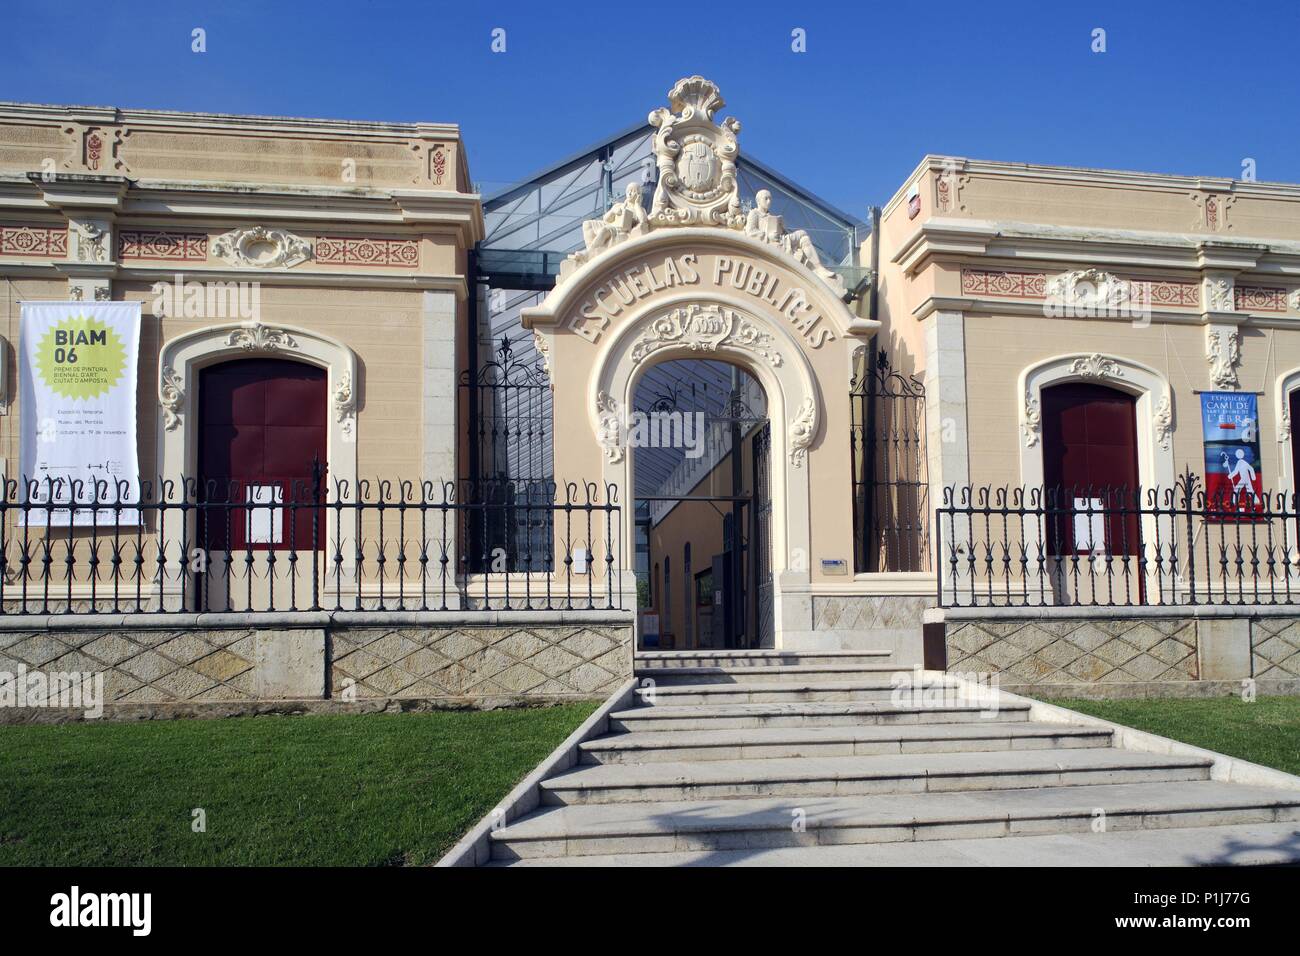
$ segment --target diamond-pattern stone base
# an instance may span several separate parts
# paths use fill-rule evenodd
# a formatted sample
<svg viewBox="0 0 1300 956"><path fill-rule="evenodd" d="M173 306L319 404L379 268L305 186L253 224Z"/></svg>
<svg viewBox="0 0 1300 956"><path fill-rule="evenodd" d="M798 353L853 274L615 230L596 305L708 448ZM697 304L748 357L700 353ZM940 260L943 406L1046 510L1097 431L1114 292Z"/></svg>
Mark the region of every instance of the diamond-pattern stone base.
<svg viewBox="0 0 1300 956"><path fill-rule="evenodd" d="M949 623L946 630L948 670L998 672L1010 680L1026 683L1118 682L1139 681L1183 681L1199 679L1195 622L1189 619L1039 620L974 621Z"/></svg>
<svg viewBox="0 0 1300 956"><path fill-rule="evenodd" d="M1300 677L1300 618L1261 618L1252 623L1252 664L1254 678L1277 678Z"/></svg>
<svg viewBox="0 0 1300 956"><path fill-rule="evenodd" d="M175 701L227 701L254 698L254 629L212 631L196 630L125 630L89 631L52 629L48 631L0 631L0 672L18 674L20 666L50 674L77 672L104 675L104 703L153 703Z"/></svg>
<svg viewBox="0 0 1300 956"><path fill-rule="evenodd" d="M334 632L331 677L332 696L338 697L350 688L357 698L389 697L404 698L530 696L599 696L610 692L631 675L630 628L550 625L534 627L481 627L475 626L342 629Z"/></svg>

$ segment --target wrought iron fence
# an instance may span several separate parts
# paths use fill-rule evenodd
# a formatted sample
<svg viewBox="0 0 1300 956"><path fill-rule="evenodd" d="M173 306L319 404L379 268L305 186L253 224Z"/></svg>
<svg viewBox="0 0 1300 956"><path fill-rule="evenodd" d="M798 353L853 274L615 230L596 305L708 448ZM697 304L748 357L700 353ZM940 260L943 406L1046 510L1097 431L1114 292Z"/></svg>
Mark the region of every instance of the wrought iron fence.
<svg viewBox="0 0 1300 956"><path fill-rule="evenodd" d="M1207 494L1198 477L1188 472L1170 489L1086 488L1056 489L948 488L936 513L938 602L942 607L999 606L1135 606L1300 603L1300 544L1297 495L1251 491Z"/></svg>
<svg viewBox="0 0 1300 956"><path fill-rule="evenodd" d="M929 505L925 444L925 390L922 381L892 370L884 350L869 354L866 366L851 385L851 434L854 504L855 571L926 571L930 565Z"/></svg>
<svg viewBox="0 0 1300 956"><path fill-rule="evenodd" d="M265 478L257 482L176 480L141 482L138 492L125 482L4 481L0 501L0 614L70 614L87 613L447 610L461 608L538 609L623 609L620 510L615 486L529 482L526 489L495 481L486 485L377 480L355 482Z"/></svg>

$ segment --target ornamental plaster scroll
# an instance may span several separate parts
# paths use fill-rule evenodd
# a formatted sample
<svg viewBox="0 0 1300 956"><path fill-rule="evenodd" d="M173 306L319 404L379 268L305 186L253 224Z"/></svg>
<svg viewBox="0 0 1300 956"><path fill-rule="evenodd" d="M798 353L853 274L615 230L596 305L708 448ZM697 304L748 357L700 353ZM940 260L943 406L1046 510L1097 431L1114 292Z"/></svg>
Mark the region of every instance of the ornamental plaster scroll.
<svg viewBox="0 0 1300 956"><path fill-rule="evenodd" d="M229 334L227 344L241 348L247 351L277 351L283 349L297 349L299 345L296 339L286 330L265 326L260 323L252 322L233 329Z"/></svg>
<svg viewBox="0 0 1300 956"><path fill-rule="evenodd" d="M213 255L236 266L261 269L290 268L312 258L314 254L311 242L288 231L257 225L232 230L214 239L211 246Z"/></svg>
<svg viewBox="0 0 1300 956"><path fill-rule="evenodd" d="M620 463L624 457L622 438L622 423L619 402L602 389L597 396L596 406L597 428L597 439L604 451L606 460L611 464Z"/></svg>
<svg viewBox="0 0 1300 956"><path fill-rule="evenodd" d="M1168 450L1171 446L1172 418L1172 403L1169 395L1163 395L1156 406L1152 418L1153 436L1161 449Z"/></svg>
<svg viewBox="0 0 1300 956"><path fill-rule="evenodd" d="M1240 388L1236 368L1240 361L1239 332L1234 326L1211 326L1206 327L1205 345L1210 381L1217 390L1236 390Z"/></svg>
<svg viewBox="0 0 1300 956"><path fill-rule="evenodd" d="M1116 360L1096 353L1076 359L1071 366L1071 372L1082 378L1101 380L1108 378L1119 378L1124 376L1124 370Z"/></svg>
<svg viewBox="0 0 1300 956"><path fill-rule="evenodd" d="M1235 311L1235 284L1233 278L1222 276L1206 277L1204 291L1204 300L1209 311L1224 312L1230 312Z"/></svg>
<svg viewBox="0 0 1300 956"><path fill-rule="evenodd" d="M351 372L345 371L339 376L333 391L332 401L335 419L341 426L345 437L351 439L354 432L356 407Z"/></svg>
<svg viewBox="0 0 1300 956"><path fill-rule="evenodd" d="M1129 304L1133 298L1132 284L1108 272L1093 268L1070 271L1054 277L1046 283L1046 300L1075 309L1093 310L1122 307Z"/></svg>
<svg viewBox="0 0 1300 956"><path fill-rule="evenodd" d="M547 337L538 329L533 329L533 343L543 371L553 386L554 382L550 361L550 343Z"/></svg>
<svg viewBox="0 0 1300 956"><path fill-rule="evenodd" d="M76 220L71 223L71 232L75 249L75 256L78 261L90 263L101 263L109 261L109 240L110 230L107 223L90 220Z"/></svg>
<svg viewBox="0 0 1300 956"><path fill-rule="evenodd" d="M780 367L785 360L775 347L773 336L734 309L710 305L691 304L673 310L653 320L632 347L629 356L633 364L638 364L655 352L667 347L684 346L697 352L716 352L720 345L725 344L746 350L773 367Z"/></svg>
<svg viewBox="0 0 1300 956"><path fill-rule="evenodd" d="M164 414L164 430L173 431L181 424L185 395L185 382L172 366L166 365L161 369L159 383L159 402Z"/></svg>
<svg viewBox="0 0 1300 956"><path fill-rule="evenodd" d="M1034 447L1038 442L1041 435L1041 408L1040 403L1031 392L1025 392L1021 426L1025 447Z"/></svg>
<svg viewBox="0 0 1300 956"><path fill-rule="evenodd" d="M796 467L802 467L815 432L816 424L816 406L812 396L806 396L797 408L794 416L789 424L788 439L790 462Z"/></svg>

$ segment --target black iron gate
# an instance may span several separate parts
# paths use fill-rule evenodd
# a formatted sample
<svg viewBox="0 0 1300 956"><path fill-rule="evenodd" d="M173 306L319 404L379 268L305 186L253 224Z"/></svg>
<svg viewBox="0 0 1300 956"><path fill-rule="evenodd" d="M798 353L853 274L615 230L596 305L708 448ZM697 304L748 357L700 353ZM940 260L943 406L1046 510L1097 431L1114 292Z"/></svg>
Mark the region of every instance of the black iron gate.
<svg viewBox="0 0 1300 956"><path fill-rule="evenodd" d="M554 517L541 505L556 502L558 491L553 480L550 382L540 362L517 359L510 337L503 335L492 359L460 374L461 405L468 421L466 454L468 461L458 492L461 501L474 507L467 511L463 534L465 571L476 572L488 570L519 572L550 570L553 557Z"/></svg>
<svg viewBox="0 0 1300 956"><path fill-rule="evenodd" d="M770 426L765 424L754 437L752 453L753 476L752 481L754 504L751 510L752 529L751 534L751 588L755 597L754 648L770 648L775 646L774 599L773 589L770 534L772 507L771 498L770 459L771 438Z"/></svg>
<svg viewBox="0 0 1300 956"><path fill-rule="evenodd" d="M925 441L925 389L921 380L892 370L886 352L871 350L851 383L852 475L854 499L855 572L924 571L930 570L930 547L928 481Z"/></svg>

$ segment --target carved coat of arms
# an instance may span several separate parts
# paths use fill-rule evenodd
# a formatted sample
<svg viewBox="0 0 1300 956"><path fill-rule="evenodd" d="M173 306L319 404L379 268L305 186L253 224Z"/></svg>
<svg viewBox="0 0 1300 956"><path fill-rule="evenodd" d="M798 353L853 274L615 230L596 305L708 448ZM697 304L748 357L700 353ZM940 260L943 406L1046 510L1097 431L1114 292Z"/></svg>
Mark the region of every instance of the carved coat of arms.
<svg viewBox="0 0 1300 956"><path fill-rule="evenodd" d="M649 123L658 129L653 142L660 177L653 200L650 218L655 224L737 227L743 223L736 174L738 120L728 117L719 125L713 121L714 112L726 106L716 85L701 76L692 76L679 81L669 93L670 109L659 108L649 114Z"/></svg>

